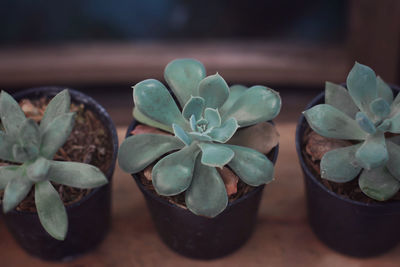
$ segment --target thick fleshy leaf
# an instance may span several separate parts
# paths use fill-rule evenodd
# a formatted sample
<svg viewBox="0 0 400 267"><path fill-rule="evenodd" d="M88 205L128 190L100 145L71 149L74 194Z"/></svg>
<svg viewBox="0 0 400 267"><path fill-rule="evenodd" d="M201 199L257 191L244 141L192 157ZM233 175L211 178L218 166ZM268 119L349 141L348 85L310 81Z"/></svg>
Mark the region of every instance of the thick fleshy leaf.
<svg viewBox="0 0 400 267"><path fill-rule="evenodd" d="M63 114L69 112L70 108L70 95L68 90L66 89L65 89L52 98L48 105L42 118L40 124L40 131L43 133L46 129L49 124L58 116Z"/></svg>
<svg viewBox="0 0 400 267"><path fill-rule="evenodd" d="M240 97L222 117L222 121L224 121L231 117L235 118L240 126L243 127L255 124L261 122L270 120L274 118L279 114L281 107L281 99L278 93L266 87L262 86L253 86L244 92Z"/></svg>
<svg viewBox="0 0 400 267"><path fill-rule="evenodd" d="M337 109L327 104L322 104L314 106L310 109L305 111L304 115L312 129L319 134L325 137L332 138L350 140L361 140L366 138L367 133L362 130L357 123L357 122L344 113Z"/></svg>
<svg viewBox="0 0 400 267"><path fill-rule="evenodd" d="M183 129L187 124L174 100L164 85L158 81L153 79L149 79L138 83L134 87L133 95L134 99L134 103L140 112L151 119L165 125L171 125L174 123L180 125Z"/></svg>
<svg viewBox="0 0 400 267"><path fill-rule="evenodd" d="M173 124L173 129L175 136L181 140L186 146L189 146L192 142L192 140L180 126L176 124Z"/></svg>
<svg viewBox="0 0 400 267"><path fill-rule="evenodd" d="M40 132L39 127L34 120L30 119L25 119L20 128L19 134L19 138L22 144L25 146L33 145L34 146L39 147L40 143Z"/></svg>
<svg viewBox="0 0 400 267"><path fill-rule="evenodd" d="M54 238L58 240L64 240L66 236L68 228L68 220L66 211L63 202L62 202L58 193L54 188L49 181L43 181L35 184L35 202L39 218L42 225L45 230Z"/></svg>
<svg viewBox="0 0 400 267"><path fill-rule="evenodd" d="M153 134L143 134L131 136L124 140L121 145L119 149L118 156L118 163L122 170L128 173L136 173L142 170L146 167L151 163L166 153L174 150L183 148L184 144L180 140L173 136Z"/></svg>
<svg viewBox="0 0 400 267"><path fill-rule="evenodd" d="M363 193L372 198L379 201L384 201L389 199L397 193L400 187L400 182L393 177L387 169L387 168L383 166L381 167L369 170L364 170L361 174L359 180L359 186Z"/></svg>
<svg viewBox="0 0 400 267"><path fill-rule="evenodd" d="M266 122L262 122L255 125L239 129L233 136L229 139L228 144L242 146L254 149L263 154L267 154L278 144L279 140L279 134L277 131L275 126L270 123Z"/></svg>
<svg viewBox="0 0 400 267"><path fill-rule="evenodd" d="M199 143L198 146L202 149L201 163L208 166L213 167L218 167L222 168L225 165L231 161L234 156L234 152L229 148L225 146L220 144L206 143Z"/></svg>
<svg viewBox="0 0 400 267"><path fill-rule="evenodd" d="M197 95L198 86L200 82L206 75L206 71L202 63L194 59L177 59L170 62L166 67L164 71L164 77L169 86L174 93L180 104L182 108L192 95Z"/></svg>
<svg viewBox="0 0 400 267"><path fill-rule="evenodd" d="M349 73L346 82L349 94L350 94L353 100L360 110L370 116L370 111L369 106L371 102L377 98L377 84L375 72L367 66L360 64L357 61Z"/></svg>
<svg viewBox="0 0 400 267"><path fill-rule="evenodd" d="M197 123L196 119L194 115L192 115L189 120L190 126L192 131L197 131Z"/></svg>
<svg viewBox="0 0 400 267"><path fill-rule="evenodd" d="M372 113L380 118L384 118L388 116L390 113L390 106L388 102L382 98L380 97L378 97L378 98L372 101L370 105L370 109Z"/></svg>
<svg viewBox="0 0 400 267"><path fill-rule="evenodd" d="M360 112L357 113L355 118L356 120L356 121L360 127L362 129L366 132L370 134L374 134L376 132L376 128L374 124L364 113L360 111Z"/></svg>
<svg viewBox="0 0 400 267"><path fill-rule="evenodd" d="M49 170L47 174L48 179L54 182L72 187L85 189L94 188L104 185L108 183L107 179L100 169L92 165L87 164L78 162L51 161L50 161L49 160L50 166Z"/></svg>
<svg viewBox="0 0 400 267"><path fill-rule="evenodd" d="M240 178L244 182L249 185L253 186L257 186L271 182L274 178L274 167L272 162L263 154L253 149L248 148L239 146L231 145L224 145L234 151L235 155L233 159L227 164Z"/></svg>
<svg viewBox="0 0 400 267"><path fill-rule="evenodd" d="M157 128L161 129L168 132L173 133L173 131L172 126L170 126L163 124L151 119L140 112L137 108L138 107L134 107L133 112L133 116L135 119L143 124Z"/></svg>
<svg viewBox="0 0 400 267"><path fill-rule="evenodd" d="M199 84L198 93L205 101L205 106L211 108L215 108L213 109L219 108L223 105L228 98L229 94L229 88L227 84L223 78L218 74L208 76L202 80Z"/></svg>
<svg viewBox="0 0 400 267"><path fill-rule="evenodd" d="M389 156L388 163L387 161L386 167L395 178L400 181L400 146L394 142L393 138L391 141L387 140L387 148Z"/></svg>
<svg viewBox="0 0 400 267"><path fill-rule="evenodd" d="M235 118L230 118L224 122L220 127L212 129L208 135L212 138L212 140L217 142L224 143L231 139L234 135L239 126Z"/></svg>
<svg viewBox="0 0 400 267"><path fill-rule="evenodd" d="M365 141L357 151L355 155L356 156L357 164L362 167L368 170L382 166L387 162L389 156L388 155L384 134L383 132L378 132L372 135L368 135Z"/></svg>
<svg viewBox="0 0 400 267"><path fill-rule="evenodd" d="M7 134L14 136L18 136L20 126L24 122L26 117L17 102L13 98L13 97L6 92L1 90L0 99L0 114L1 122L6 131Z"/></svg>
<svg viewBox="0 0 400 267"><path fill-rule="evenodd" d="M354 118L359 109L355 104L351 97L349 93L345 88L340 85L335 84L330 82L326 82L325 85L325 104L328 104L340 110L349 116L349 117Z"/></svg>
<svg viewBox="0 0 400 267"><path fill-rule="evenodd" d="M224 104L219 110L220 114L222 115L228 110L232 107L232 106L240 97L247 89L248 88L242 85L234 85L230 87L229 92L229 96L227 100L226 100Z"/></svg>
<svg viewBox="0 0 400 267"><path fill-rule="evenodd" d="M352 180L361 172L361 167L357 166L357 162L355 158L355 154L360 145L351 146L340 148L329 151L325 153L321 160L320 166L321 170L321 177L334 182L341 183L347 182Z"/></svg>
<svg viewBox="0 0 400 267"><path fill-rule="evenodd" d="M0 190L3 190L7 185L9 181L17 177L17 176L21 176L21 174L18 169L20 167L18 166L0 166Z"/></svg>
<svg viewBox="0 0 400 267"><path fill-rule="evenodd" d="M14 159L18 162L24 162L32 160L37 157L37 156L39 152L38 148L34 145L29 145L14 144L12 148L12 151Z"/></svg>
<svg viewBox="0 0 400 267"><path fill-rule="evenodd" d="M21 163L23 161L18 161L18 160L14 158L13 151L13 147L15 143L16 145L17 139L16 141L17 136L15 136L9 135L4 132L0 131L0 159L8 161Z"/></svg>
<svg viewBox="0 0 400 267"><path fill-rule="evenodd" d="M58 116L46 127L46 131L42 135L42 140L40 150L40 155L48 159L52 159L55 154L58 150L67 140L73 128L75 121L75 113L71 112L72 113L66 113Z"/></svg>
<svg viewBox="0 0 400 267"><path fill-rule="evenodd" d="M187 120L190 120L190 118L193 114L195 118L197 120L199 120L201 117L205 106L205 102L203 98L201 97L195 97L191 96L191 97L187 103L185 105L183 109L182 114Z"/></svg>
<svg viewBox="0 0 400 267"><path fill-rule="evenodd" d="M397 114L389 118L384 120L378 128L379 129L380 129L383 131L387 131L393 133L400 133L400 112L397 113Z"/></svg>
<svg viewBox="0 0 400 267"><path fill-rule="evenodd" d="M42 181L47 179L47 175L50 167L50 161L42 157L38 157L33 163L27 165L26 169L26 173L28 177L31 181L36 183L37 182Z"/></svg>
<svg viewBox="0 0 400 267"><path fill-rule="evenodd" d="M204 112L204 117L207 121L208 123L207 127L210 129L212 128L221 126L221 118L219 113L217 109L210 108L206 108Z"/></svg>
<svg viewBox="0 0 400 267"><path fill-rule="evenodd" d="M23 169L19 169L13 174L13 178L9 182L5 188L3 199L3 208L4 214L14 209L28 194L33 184L27 177L23 175Z"/></svg>
<svg viewBox="0 0 400 267"><path fill-rule="evenodd" d="M387 101L388 104L391 105L393 101L394 98L392 90L389 86L389 85L384 82L382 78L378 76L377 79L377 86L378 96L382 98Z"/></svg>
<svg viewBox="0 0 400 267"><path fill-rule="evenodd" d="M228 203L228 198L224 183L222 179L215 168L206 166L200 163L199 157L197 159L193 175L192 182L185 194L185 201L187 208L195 214L208 217L214 217L221 213L226 207Z"/></svg>
<svg viewBox="0 0 400 267"><path fill-rule="evenodd" d="M212 139L208 134L196 132L191 132L190 131L189 136L195 140L203 142L211 142L212 140Z"/></svg>
<svg viewBox="0 0 400 267"><path fill-rule="evenodd" d="M157 193L161 195L169 196L176 195L184 191L188 188L191 183L196 159L200 151L196 144L192 144L192 145L184 148L177 152L171 154L158 161L154 167L152 173L152 182Z"/></svg>

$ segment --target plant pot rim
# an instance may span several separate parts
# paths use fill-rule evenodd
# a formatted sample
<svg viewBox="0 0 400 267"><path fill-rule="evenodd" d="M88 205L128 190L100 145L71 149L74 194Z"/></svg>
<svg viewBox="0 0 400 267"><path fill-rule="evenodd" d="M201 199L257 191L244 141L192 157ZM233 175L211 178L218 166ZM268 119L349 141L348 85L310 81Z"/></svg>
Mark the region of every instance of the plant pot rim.
<svg viewBox="0 0 400 267"><path fill-rule="evenodd" d="M117 157L118 151L118 138L115 126L110 116L107 112L104 107L91 97L77 90L68 87L56 86L41 86L22 90L12 94L13 98L17 99L28 98L25 96L32 94L38 94L38 97L52 95L50 94L55 94L67 88L71 96L71 103L77 103L84 104L86 109L88 108L95 112L96 117L101 120L103 125L107 129L109 130L110 138L112 142L112 147L113 153L110 165L106 172L104 173L109 183L111 183ZM99 187L93 188L90 193L86 195L80 200L69 205L66 205L65 208L68 211L80 205L90 198L100 190L103 186L107 186L108 184ZM29 211L19 211L14 209L8 213L13 213L22 214L30 216L37 216L37 212Z"/></svg>
<svg viewBox="0 0 400 267"><path fill-rule="evenodd" d="M242 202L264 188L265 184L256 187L252 190L239 198L233 201L228 203L227 207L219 214L213 218L204 217L206 216L197 215L188 210L187 208L185 209L176 205L161 197L157 194L152 192L145 187L141 181L137 173L130 174L135 180L139 187L142 192L149 196L153 199L157 201L181 211L184 211L193 215L205 218L212 219L220 216L227 211L230 207L238 204ZM126 138L132 135L130 133L139 122L134 117L128 128L125 137ZM271 160L275 165L278 155L279 151L279 142L270 152L274 152Z"/></svg>
<svg viewBox="0 0 400 267"><path fill-rule="evenodd" d="M307 165L304 159L301 146L302 146L302 139L303 135L301 127L304 124L308 124L305 118L304 114L302 114L299 119L297 124L295 136L296 149L301 166L307 177L311 177L312 182L318 185L322 190L331 195L337 198L356 206L379 208L397 207L400 208L400 201L385 202L377 203L368 203L357 201L347 198L332 191L325 187L317 178L311 171ZM325 92L324 90L311 100L307 105L305 110L307 110L321 102L324 102ZM396 91L400 91L399 87L395 85L389 84L392 89Z"/></svg>

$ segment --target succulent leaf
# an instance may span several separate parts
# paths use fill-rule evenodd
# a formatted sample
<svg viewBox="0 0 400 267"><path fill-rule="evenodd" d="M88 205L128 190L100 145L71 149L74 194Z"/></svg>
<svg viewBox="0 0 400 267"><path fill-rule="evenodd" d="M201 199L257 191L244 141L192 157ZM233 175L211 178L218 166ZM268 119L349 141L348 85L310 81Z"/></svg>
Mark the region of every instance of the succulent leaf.
<svg viewBox="0 0 400 267"><path fill-rule="evenodd" d="M39 151L37 147L33 145L28 145L14 144L12 147L13 158L18 162L24 162L32 160L38 155Z"/></svg>
<svg viewBox="0 0 400 267"><path fill-rule="evenodd" d="M221 143L225 143L232 138L239 127L239 126L235 118L230 118L224 122L221 126L217 128L213 128L209 133L208 135L213 139L211 140Z"/></svg>
<svg viewBox="0 0 400 267"><path fill-rule="evenodd" d="M18 136L20 127L23 122L24 122L26 117L17 102L13 99L11 95L4 91L1 91L0 98L0 114L1 122L6 131L6 133L12 136Z"/></svg>
<svg viewBox="0 0 400 267"><path fill-rule="evenodd" d="M189 120L190 126L192 131L196 131L197 129L197 123L196 119L194 115L192 115Z"/></svg>
<svg viewBox="0 0 400 267"><path fill-rule="evenodd" d="M377 86L378 96L384 99L390 106L392 103L394 98L393 93L390 87L384 82L382 78L378 76L377 79Z"/></svg>
<svg viewBox="0 0 400 267"><path fill-rule="evenodd" d="M41 141L40 138L40 131L38 126L34 120L30 119L25 119L21 126L20 125L19 137L20 141L23 146L32 146L30 145L37 147L38 149Z"/></svg>
<svg viewBox="0 0 400 267"><path fill-rule="evenodd" d="M208 134L196 132L191 132L190 131L189 136L195 140L202 142L209 142L213 141L212 139Z"/></svg>
<svg viewBox="0 0 400 267"><path fill-rule="evenodd" d="M200 151L196 144L193 144L184 148L165 157L159 161L157 163L154 167L152 173L152 182L154 187L158 194L167 196L176 195L184 191L188 188L191 183L196 159Z"/></svg>
<svg viewBox="0 0 400 267"><path fill-rule="evenodd" d="M19 167L17 166L0 166L0 190L2 190L6 187L10 180L11 180L18 176L21 176L21 174L19 171Z"/></svg>
<svg viewBox="0 0 400 267"><path fill-rule="evenodd" d="M230 148L223 145L210 143L197 143L200 148L202 152L201 161L202 164L212 167L217 167L221 168L225 165L231 161L234 156L234 152Z"/></svg>
<svg viewBox="0 0 400 267"><path fill-rule="evenodd" d="M389 172L385 166L380 167L369 170L364 170L361 174L359 180L359 185L363 193L372 198L379 201L384 201L389 199L397 193L400 188L400 182L393 177Z"/></svg>
<svg viewBox="0 0 400 267"><path fill-rule="evenodd" d="M245 91L231 107L222 117L222 121L224 121L231 117L235 118L240 126L241 127L249 126L261 122L271 120L279 114L281 106L281 100L279 94L271 89L263 86L253 86Z"/></svg>
<svg viewBox="0 0 400 267"><path fill-rule="evenodd" d="M42 157L38 157L35 161L27 165L26 170L27 177L34 183L42 181L46 179L50 166L50 161Z"/></svg>
<svg viewBox="0 0 400 267"><path fill-rule="evenodd" d="M242 128L235 132L235 134L229 139L228 144L246 147L254 149L263 154L267 154L278 144L279 140L279 134L277 131L275 126L270 123L266 122L262 122L251 126Z"/></svg>
<svg viewBox="0 0 400 267"><path fill-rule="evenodd" d="M173 136L162 135L154 134L143 134L131 136L124 140L119 149L118 158L118 162L121 169L128 173L136 173L142 170L155 160L166 153L174 150L183 148L184 144L180 140Z"/></svg>
<svg viewBox="0 0 400 267"><path fill-rule="evenodd" d="M40 125L40 132L44 132L49 124L58 116L66 113L69 112L71 103L70 96L68 89L65 89L59 93L51 99L51 100L47 106L44 114L41 120Z"/></svg>
<svg viewBox="0 0 400 267"><path fill-rule="evenodd" d="M189 146L192 142L192 140L180 126L176 124L173 124L173 129L175 136L181 140L186 146Z"/></svg>
<svg viewBox="0 0 400 267"><path fill-rule="evenodd" d="M390 173L399 181L400 181L400 163L399 165L400 159L400 147L399 145L395 143L393 139L389 140L391 141L387 140L387 149L389 154L389 158L387 163L386 166Z"/></svg>
<svg viewBox="0 0 400 267"><path fill-rule="evenodd" d="M168 126L166 125L151 119L139 111L137 107L134 107L133 112L133 117L138 121L146 125L161 129L162 130L172 133L173 133L173 130L171 126Z"/></svg>
<svg viewBox="0 0 400 267"><path fill-rule="evenodd" d="M92 165L87 164L78 162L50 161L49 168L47 175L48 179L54 182L65 185L77 188L89 189L92 188L99 187L108 183L107 179L101 170L96 167Z"/></svg>
<svg viewBox="0 0 400 267"><path fill-rule="evenodd" d="M8 161L21 163L23 161L18 161L18 160L14 158L13 151L13 147L16 142L16 137L11 135L9 135L1 131L0 132L0 158Z"/></svg>
<svg viewBox="0 0 400 267"><path fill-rule="evenodd" d="M365 141L357 151L355 155L357 160L357 164L368 170L376 168L384 165L388 160L389 155L386 146L385 138L384 133L380 131L372 135L368 135Z"/></svg>
<svg viewBox="0 0 400 267"><path fill-rule="evenodd" d="M230 87L229 92L229 96L227 100L226 100L224 104L219 110L219 111L221 115L226 114L224 113L232 107L232 106L240 97L247 89L248 88L242 85L234 85Z"/></svg>
<svg viewBox="0 0 400 267"><path fill-rule="evenodd" d="M384 131L387 131L393 133L400 133L400 112L398 113L392 117L385 119L378 128Z"/></svg>
<svg viewBox="0 0 400 267"><path fill-rule="evenodd" d="M4 214L14 209L28 194L33 184L34 183L22 174L23 170L19 169L13 173L13 177L6 186L4 191L3 204L2 202Z"/></svg>
<svg viewBox="0 0 400 267"><path fill-rule="evenodd" d="M371 102L377 98L377 84L375 72L367 66L360 64L356 62L352 69L348 75L346 84L350 95L355 103L359 108L363 112L370 116L370 111L369 106Z"/></svg>
<svg viewBox="0 0 400 267"><path fill-rule="evenodd" d="M204 117L206 121L207 119L208 125L206 126L210 129L211 128L220 127L221 125L221 118L219 113L217 109L210 108L206 108L204 112Z"/></svg>
<svg viewBox="0 0 400 267"><path fill-rule="evenodd" d="M253 186L257 186L271 182L274 178L274 170L273 163L263 154L253 149L248 148L239 146L231 145L223 145L234 151L234 156L232 160L227 165L247 184Z"/></svg>
<svg viewBox="0 0 400 267"><path fill-rule="evenodd" d="M376 128L372 121L362 112L361 111L356 114L356 121L360 127L362 129L366 132L370 134L374 134L376 132Z"/></svg>
<svg viewBox="0 0 400 267"><path fill-rule="evenodd" d="M340 148L329 151L323 155L320 165L321 167L321 177L334 182L341 183L347 182L352 180L361 172L361 167L357 165L355 154L358 149L360 145L351 146Z"/></svg>
<svg viewBox="0 0 400 267"><path fill-rule="evenodd" d="M68 228L68 220L66 211L63 203L60 198L58 192L54 188L49 181L43 181L35 184L35 202L39 218L42 225L45 230L54 238L58 240L64 240L66 236Z"/></svg>
<svg viewBox="0 0 400 267"><path fill-rule="evenodd" d="M350 140L361 140L366 138L367 133L362 130L357 123L357 122L339 110L327 104L321 104L315 106L308 110L304 112L304 114L311 128L316 132L321 135L330 138Z"/></svg>
<svg viewBox="0 0 400 267"><path fill-rule="evenodd" d="M42 135L42 140L40 148L40 155L48 159L52 159L55 154L58 150L67 140L73 128L75 121L75 115L74 111L69 113L66 113L58 116L47 126L45 131Z"/></svg>
<svg viewBox="0 0 400 267"><path fill-rule="evenodd" d="M219 108L223 105L228 98L229 94L229 88L224 79L218 74L208 76L202 80L199 84L198 93L205 101L205 106L211 108L215 108L213 109Z"/></svg>
<svg viewBox="0 0 400 267"><path fill-rule="evenodd" d="M371 102L370 105L370 109L372 113L380 118L384 118L388 116L390 113L390 106L387 101L382 98L379 97Z"/></svg>
<svg viewBox="0 0 400 267"><path fill-rule="evenodd" d="M340 85L335 84L330 82L326 82L325 85L325 104L328 104L340 110L349 116L349 117L354 118L356 114L359 110L357 106L356 106L349 93L345 88Z"/></svg>
<svg viewBox="0 0 400 267"><path fill-rule="evenodd" d="M224 184L222 179L215 168L206 166L200 163L199 156L196 162L191 185L189 187L185 194L185 202L189 210L195 214L213 218L214 217L221 213L226 207L228 203L228 198Z"/></svg>
<svg viewBox="0 0 400 267"><path fill-rule="evenodd" d="M182 114L183 115L185 119L190 120L190 116L194 116L196 120L199 120L201 118L203 111L205 107L205 102L203 98L201 97L195 97L191 96L191 97L189 100L185 105L183 109Z"/></svg>
<svg viewBox="0 0 400 267"><path fill-rule="evenodd" d="M156 121L165 125L171 125L174 123L180 125L183 129L187 124L174 100L164 85L158 81L153 79L149 79L138 83L134 87L133 96L134 94L134 101L136 106L140 112L151 119Z"/></svg>

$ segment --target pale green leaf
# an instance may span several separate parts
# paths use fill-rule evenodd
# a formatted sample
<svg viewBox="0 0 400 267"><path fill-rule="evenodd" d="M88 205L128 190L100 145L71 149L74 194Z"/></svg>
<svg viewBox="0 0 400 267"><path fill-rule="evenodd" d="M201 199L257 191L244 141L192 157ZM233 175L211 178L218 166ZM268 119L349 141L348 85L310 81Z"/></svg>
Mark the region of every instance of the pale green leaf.
<svg viewBox="0 0 400 267"><path fill-rule="evenodd" d="M207 120L208 124L207 126L209 130L210 129L215 127L219 127L221 124L221 118L219 113L217 109L210 108L206 108L204 112L204 118Z"/></svg>
<svg viewBox="0 0 400 267"><path fill-rule="evenodd" d="M187 134L179 125L175 124L173 124L173 129L175 136L181 140L186 146L189 146L192 142L192 141L191 137L187 135Z"/></svg>
<svg viewBox="0 0 400 267"><path fill-rule="evenodd" d="M384 82L382 78L378 76L377 79L377 86L378 96L382 98L387 101L388 104L391 105L393 101L394 96L393 95L392 89L389 86L389 85Z"/></svg>
<svg viewBox="0 0 400 267"><path fill-rule="evenodd" d="M191 96L191 97L187 103L185 105L183 109L182 114L183 115L185 119L189 120L192 115L194 115L195 119L198 120L201 118L205 106L205 102L203 98L201 97L195 97Z"/></svg>
<svg viewBox="0 0 400 267"><path fill-rule="evenodd" d="M8 183L4 190L3 203L2 202L4 214L14 209L28 194L33 184L33 182L28 179L23 173L21 167L13 173L13 176Z"/></svg>
<svg viewBox="0 0 400 267"><path fill-rule="evenodd" d="M376 128L374 124L364 113L360 111L360 112L357 113L355 118L356 120L356 121L360 127L362 129L366 132L370 134L374 134L376 132Z"/></svg>
<svg viewBox="0 0 400 267"><path fill-rule="evenodd" d="M229 92L229 96L227 100L226 100L224 104L219 110L220 114L222 115L228 110L232 107L232 106L241 96L247 89L247 87L240 85L234 85L230 87Z"/></svg>
<svg viewBox="0 0 400 267"><path fill-rule="evenodd" d="M218 167L222 168L225 165L231 161L234 156L234 152L229 148L225 146L220 144L206 143L199 143L198 146L202 149L201 163L208 166L213 167Z"/></svg>
<svg viewBox="0 0 400 267"><path fill-rule="evenodd" d="M370 109L372 113L380 118L384 118L388 116L390 114L391 110L390 111L390 106L387 101L380 97L378 97L378 98L371 102L370 105Z"/></svg>
<svg viewBox="0 0 400 267"><path fill-rule="evenodd" d="M357 151L355 155L356 156L357 164L362 167L368 170L382 166L387 162L388 158L388 153L385 140L384 133L380 131L372 135L368 135L365 141Z"/></svg>
<svg viewBox="0 0 400 267"><path fill-rule="evenodd" d="M47 175L50 167L50 161L42 157L38 157L34 162L27 165L26 170L27 177L33 182L38 182L47 179Z"/></svg>
<svg viewBox="0 0 400 267"><path fill-rule="evenodd" d="M25 120L25 116L19 105L13 98L13 97L6 92L1 90L0 99L0 116L2 125L5 129L6 133L12 136L18 136L20 127Z"/></svg>
<svg viewBox="0 0 400 267"><path fill-rule="evenodd" d="M400 181L400 148L399 144L396 144L392 138L389 142L389 140L385 141L387 142L387 148L389 156L388 163L387 161L386 167L395 178Z"/></svg>
<svg viewBox="0 0 400 267"><path fill-rule="evenodd" d="M157 128L168 132L173 133L173 131L172 126L170 126L163 124L151 119L140 112L137 108L138 107L134 107L133 112L133 116L135 119L143 124Z"/></svg>
<svg viewBox="0 0 400 267"><path fill-rule="evenodd" d="M330 82L326 82L325 85L325 104L328 104L340 110L349 116L349 117L354 118L359 109L355 104L350 95L346 89L340 85L335 84Z"/></svg>
<svg viewBox="0 0 400 267"><path fill-rule="evenodd" d="M195 140L203 142L211 142L212 140L212 139L208 134L196 132L191 132L190 131L189 136Z"/></svg>
<svg viewBox="0 0 400 267"><path fill-rule="evenodd" d="M71 103L70 96L68 89L64 89L64 90L60 92L55 96L53 97L47 106L47 107L43 116L40 123L40 132L44 132L49 124L58 116L66 113L69 112Z"/></svg>
<svg viewBox="0 0 400 267"><path fill-rule="evenodd" d="M15 158L13 154L13 147L17 142L16 138L18 137L16 136L12 136L0 131L0 159L8 161L21 163L24 161L20 161Z"/></svg>
<svg viewBox="0 0 400 267"><path fill-rule="evenodd" d="M21 142L22 145L27 146L33 145L34 146L38 148L40 145L40 131L38 126L34 120L30 119L25 119L20 128L19 134L19 138Z"/></svg>
<svg viewBox="0 0 400 267"><path fill-rule="evenodd" d="M234 135L239 126L235 118L231 118L227 120L220 126L220 127L212 129L209 134L213 141L224 143L231 139Z"/></svg>
<svg viewBox="0 0 400 267"><path fill-rule="evenodd" d="M205 101L205 107L212 108L216 109L221 107L225 102L228 98L229 94L229 88L224 79L218 74L211 75L203 79L199 84L198 93Z"/></svg>
<svg viewBox="0 0 400 267"><path fill-rule="evenodd" d="M6 187L10 180L11 180L17 177L17 176L21 176L21 174L19 170L19 166L13 166L9 165L11 166L0 166L0 190L2 190Z"/></svg>
<svg viewBox="0 0 400 267"><path fill-rule="evenodd" d="M379 201L384 201L389 199L395 195L398 191L400 187L400 182L393 177L389 172L386 167L382 166L383 167L376 168L369 170L364 170L361 174L359 180L359 186L363 193L372 198Z"/></svg>

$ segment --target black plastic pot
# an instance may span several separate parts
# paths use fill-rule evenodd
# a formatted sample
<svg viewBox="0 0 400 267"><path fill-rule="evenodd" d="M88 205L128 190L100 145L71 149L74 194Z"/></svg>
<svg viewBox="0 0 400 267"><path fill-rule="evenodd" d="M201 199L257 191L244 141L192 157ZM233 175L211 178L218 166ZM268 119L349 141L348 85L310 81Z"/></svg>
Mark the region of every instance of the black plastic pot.
<svg viewBox="0 0 400 267"><path fill-rule="evenodd" d="M296 147L299 159L304 175L308 215L309 222L313 231L321 241L331 248L341 253L357 257L371 257L385 252L397 245L400 240L400 201L393 201L369 204L348 199L333 192L326 188L315 176L305 162L302 152L303 145L302 142L304 133L308 126L304 116L302 115L297 125L296 138ZM324 93L321 93L305 108L308 109L318 104L324 103ZM399 87L392 87L394 91L398 91Z"/></svg>
<svg viewBox="0 0 400 267"><path fill-rule="evenodd" d="M66 207L68 218L68 232L65 241L59 241L51 237L43 228L40 223L37 213L33 212L18 211L14 210L4 215L3 217L9 230L20 245L30 254L36 257L47 260L63 261L72 259L95 248L104 238L110 226L111 210L111 181L115 166L118 147L118 140L115 127L109 115L103 107L90 97L74 90L69 89L72 102L77 103L83 103L87 109L93 111L106 127L113 143L113 153L112 162L109 168L105 174L109 181L107 185L94 189L80 201ZM65 88L55 87L40 87L18 92L13 95L17 101L24 98L31 99L35 99L45 96L52 97Z"/></svg>
<svg viewBox="0 0 400 267"><path fill-rule="evenodd" d="M222 257L233 252L242 246L250 237L254 229L264 185L258 187L242 197L228 204L227 209L214 218L208 218L196 215L188 210L177 206L158 196L144 187L138 175L132 175L145 198L146 202L159 235L166 245L180 254L188 257L200 259L212 259ZM126 138L138 123L134 120L130 125L127 131ZM276 146L273 151L273 156L272 160L275 164L278 154L279 146Z"/></svg>

